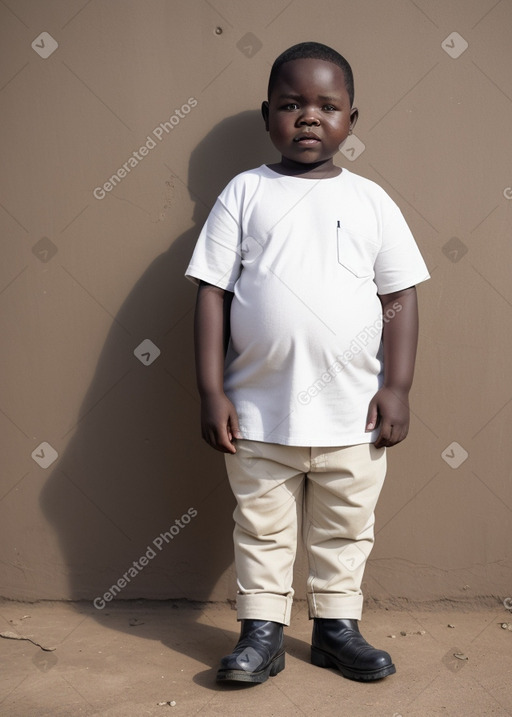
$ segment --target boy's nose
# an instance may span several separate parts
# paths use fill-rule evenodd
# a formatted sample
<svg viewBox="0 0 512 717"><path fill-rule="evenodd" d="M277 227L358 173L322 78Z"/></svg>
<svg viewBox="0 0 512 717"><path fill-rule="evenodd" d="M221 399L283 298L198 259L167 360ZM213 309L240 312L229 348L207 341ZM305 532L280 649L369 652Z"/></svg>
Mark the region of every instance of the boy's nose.
<svg viewBox="0 0 512 717"><path fill-rule="evenodd" d="M318 118L313 114L315 113L305 113L299 120L299 125L310 125L319 126L320 122Z"/></svg>

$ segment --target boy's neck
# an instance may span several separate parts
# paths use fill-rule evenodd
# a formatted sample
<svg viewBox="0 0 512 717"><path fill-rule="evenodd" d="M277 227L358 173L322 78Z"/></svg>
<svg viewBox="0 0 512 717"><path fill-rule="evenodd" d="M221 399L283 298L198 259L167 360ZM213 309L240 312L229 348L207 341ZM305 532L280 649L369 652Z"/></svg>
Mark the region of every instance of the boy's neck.
<svg viewBox="0 0 512 717"><path fill-rule="evenodd" d="M311 164L299 163L289 159L282 157L280 162L267 165L272 170L280 174L288 176L294 176L318 180L316 179L332 178L338 176L342 172L341 168L334 164L333 159Z"/></svg>

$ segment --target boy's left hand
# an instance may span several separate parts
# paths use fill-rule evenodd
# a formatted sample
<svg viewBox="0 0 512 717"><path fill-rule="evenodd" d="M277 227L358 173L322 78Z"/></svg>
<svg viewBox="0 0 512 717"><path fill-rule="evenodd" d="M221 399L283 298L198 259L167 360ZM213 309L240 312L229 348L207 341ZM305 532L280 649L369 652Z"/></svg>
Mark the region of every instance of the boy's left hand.
<svg viewBox="0 0 512 717"><path fill-rule="evenodd" d="M393 446L405 439L409 428L409 407L408 394L391 388L382 387L372 399L369 405L366 430L373 431L379 424L380 432L374 444L376 448Z"/></svg>

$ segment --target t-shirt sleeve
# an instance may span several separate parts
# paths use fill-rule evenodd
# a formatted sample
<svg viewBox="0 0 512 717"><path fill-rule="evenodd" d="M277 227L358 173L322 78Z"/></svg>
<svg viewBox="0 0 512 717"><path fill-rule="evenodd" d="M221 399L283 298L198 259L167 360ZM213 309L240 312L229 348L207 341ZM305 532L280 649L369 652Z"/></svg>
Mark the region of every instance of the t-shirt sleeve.
<svg viewBox="0 0 512 717"><path fill-rule="evenodd" d="M385 208L383 212L382 243L374 265L375 275L375 281L379 294L383 295L404 289L422 282L430 278L429 272L411 232L399 208L390 198L386 196Z"/></svg>
<svg viewBox="0 0 512 717"><path fill-rule="evenodd" d="M233 211L228 208L223 200L223 194L221 194L212 209L198 239L189 265L185 273L186 277L198 285L200 280L232 292L242 269L240 248L241 240L241 233L240 224Z"/></svg>

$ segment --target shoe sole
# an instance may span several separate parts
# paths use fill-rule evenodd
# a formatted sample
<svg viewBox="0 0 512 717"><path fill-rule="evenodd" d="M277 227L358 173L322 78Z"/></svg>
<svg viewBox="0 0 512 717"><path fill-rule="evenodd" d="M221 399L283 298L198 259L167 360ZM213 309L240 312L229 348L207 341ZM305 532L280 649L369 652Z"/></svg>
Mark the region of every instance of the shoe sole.
<svg viewBox="0 0 512 717"><path fill-rule="evenodd" d="M334 668L340 671L343 676L349 679L360 681L372 681L381 679L389 675L396 673L396 667L392 664L377 670L369 671L355 670L344 665L331 655L315 647L311 647L311 661L313 665L324 668Z"/></svg>
<svg viewBox="0 0 512 717"><path fill-rule="evenodd" d="M216 678L216 682L235 682L258 683L263 683L270 677L275 676L285 668L285 653L283 652L275 657L266 668L257 672L250 672L242 670L237 670L219 669Z"/></svg>

